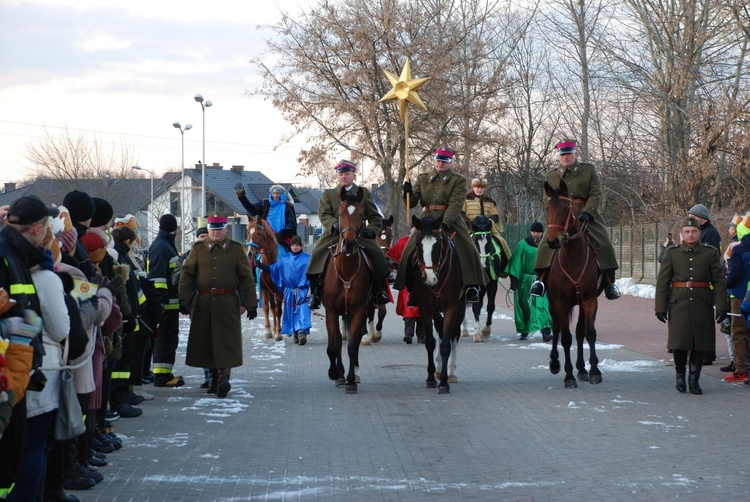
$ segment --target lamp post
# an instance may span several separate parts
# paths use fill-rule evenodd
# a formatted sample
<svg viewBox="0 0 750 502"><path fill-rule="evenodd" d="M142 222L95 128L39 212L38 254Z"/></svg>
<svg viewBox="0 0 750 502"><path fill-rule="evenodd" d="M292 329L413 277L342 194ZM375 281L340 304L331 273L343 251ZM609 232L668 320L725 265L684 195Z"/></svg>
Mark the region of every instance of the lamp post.
<svg viewBox="0 0 750 502"><path fill-rule="evenodd" d="M154 182L153 173L149 169L143 168L140 166L136 165L131 167L132 169L144 171L148 172L150 176L151 194L151 202L149 207L148 216L149 221L148 225L149 235L149 245L151 244L153 236L152 227L153 229L153 217L154 195L154 189L153 180Z"/></svg>
<svg viewBox="0 0 750 502"><path fill-rule="evenodd" d="M187 245L186 242L185 227L186 229L185 220L185 188L184 155L184 132L192 128L192 124L186 124L183 128L179 122L174 122L172 126L180 130L181 136L181 153L182 151L181 168L182 173L181 182L181 192L180 205L182 236L182 252L184 253Z"/></svg>
<svg viewBox="0 0 750 502"><path fill-rule="evenodd" d="M205 182L205 166L206 162L205 155L205 108L212 106L212 102L209 100L205 100L201 94L196 94L193 99L199 103L202 109L203 131L203 148L201 165L202 169L201 184L201 217L205 216L206 213L205 208L206 203Z"/></svg>

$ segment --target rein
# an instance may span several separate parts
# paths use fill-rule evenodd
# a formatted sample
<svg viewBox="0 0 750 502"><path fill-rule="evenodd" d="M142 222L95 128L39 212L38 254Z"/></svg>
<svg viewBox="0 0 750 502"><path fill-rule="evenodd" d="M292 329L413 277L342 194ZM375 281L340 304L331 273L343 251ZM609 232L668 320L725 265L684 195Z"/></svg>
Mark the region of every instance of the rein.
<svg viewBox="0 0 750 502"><path fill-rule="evenodd" d="M579 232L573 235L568 234L569 229L573 227L576 222L573 205L573 201L571 197L563 196L559 196L559 199L568 202L567 214L564 225L554 224L548 223L547 228L557 228L562 230L561 245L560 249L556 252L558 264L563 273L574 286L576 290L576 295L580 303L581 293L581 280L585 273L590 256L591 243L586 232L588 222L583 223ZM584 245L586 252L585 259L577 278L575 278L566 270L562 260L562 256L565 244L583 236L585 241Z"/></svg>
<svg viewBox="0 0 750 502"><path fill-rule="evenodd" d="M443 277L438 289L436 291L432 286L430 288L437 301L440 297L440 295L447 282L447 279L451 276L452 266L452 255L455 247L452 244L452 239L455 235L455 231L450 237L441 230L439 232L440 238L439 240L440 244L439 253L438 255L439 259L437 264L432 266L426 266L422 257L421 257L418 252L416 257L422 273L422 279L424 280L426 276L425 270L433 270L438 278L441 277L442 266L445 260L448 260L448 268L447 272ZM444 253L444 243L448 239L447 252Z"/></svg>
<svg viewBox="0 0 750 502"><path fill-rule="evenodd" d="M579 232L573 235L569 235L569 231L575 224L575 218L572 198L562 195L557 198L568 202L567 214L564 225L554 224L548 223L547 228L557 228L562 230L561 244L565 244L569 239L572 240L579 238L584 235L588 225L588 221L583 223ZM568 224L572 221L572 224Z"/></svg>

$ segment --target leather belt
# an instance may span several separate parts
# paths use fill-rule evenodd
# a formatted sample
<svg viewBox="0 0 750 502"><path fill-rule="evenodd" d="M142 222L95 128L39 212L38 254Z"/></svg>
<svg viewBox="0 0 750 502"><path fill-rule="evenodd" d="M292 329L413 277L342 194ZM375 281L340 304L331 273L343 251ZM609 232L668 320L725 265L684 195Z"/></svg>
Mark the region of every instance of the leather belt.
<svg viewBox="0 0 750 502"><path fill-rule="evenodd" d="M423 206L423 210L428 211L443 211L447 210L448 206L449 205L441 204L431 204L429 205Z"/></svg>
<svg viewBox="0 0 750 502"><path fill-rule="evenodd" d="M231 294L235 293L236 289L224 289L213 288L209 289L203 289L199 290L199 293L202 294L218 295Z"/></svg>
<svg viewBox="0 0 750 502"><path fill-rule="evenodd" d="M685 281L687 282L672 282L672 287L683 288L710 288L712 283L706 282Z"/></svg>

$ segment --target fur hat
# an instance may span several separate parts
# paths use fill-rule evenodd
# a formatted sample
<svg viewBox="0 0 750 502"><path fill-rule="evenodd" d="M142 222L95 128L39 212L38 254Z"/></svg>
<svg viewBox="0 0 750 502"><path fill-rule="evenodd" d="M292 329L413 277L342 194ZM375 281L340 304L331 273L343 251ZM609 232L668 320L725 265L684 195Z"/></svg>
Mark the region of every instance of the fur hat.
<svg viewBox="0 0 750 502"><path fill-rule="evenodd" d="M114 228L118 228L122 226L126 226L137 231L138 225L136 218L131 214L127 214L121 217L115 218L114 223Z"/></svg>
<svg viewBox="0 0 750 502"><path fill-rule="evenodd" d="M177 222L176 217L168 213L161 216L159 220L159 228L167 232L175 232L177 229Z"/></svg>
<svg viewBox="0 0 750 502"><path fill-rule="evenodd" d="M90 196L86 193L78 190L74 190L65 195L63 201L63 205L68 208L71 217L74 223L85 221L94 218L96 207L94 202Z"/></svg>
<svg viewBox="0 0 750 502"><path fill-rule="evenodd" d="M474 178L471 183L472 188L473 187L481 187L486 188L488 185L487 179L484 179Z"/></svg>
<svg viewBox="0 0 750 502"><path fill-rule="evenodd" d="M689 209L688 214L707 220L710 220L709 212L707 207L703 204L698 203Z"/></svg>

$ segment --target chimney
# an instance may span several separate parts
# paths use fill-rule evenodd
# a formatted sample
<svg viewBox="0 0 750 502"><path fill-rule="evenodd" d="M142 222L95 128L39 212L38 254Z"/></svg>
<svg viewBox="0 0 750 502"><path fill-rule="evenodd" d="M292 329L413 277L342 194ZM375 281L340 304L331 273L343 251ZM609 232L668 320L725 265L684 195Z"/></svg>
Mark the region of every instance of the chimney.
<svg viewBox="0 0 750 502"><path fill-rule="evenodd" d="M206 169L209 169L222 170L223 167L218 162L214 162L212 165L206 165Z"/></svg>
<svg viewBox="0 0 750 502"><path fill-rule="evenodd" d="M16 188L16 183L10 182L6 182L5 185L4 192L7 193L15 190Z"/></svg>
<svg viewBox="0 0 750 502"><path fill-rule="evenodd" d="M244 170L244 166L242 165L232 165L231 170L241 175L243 174Z"/></svg>

